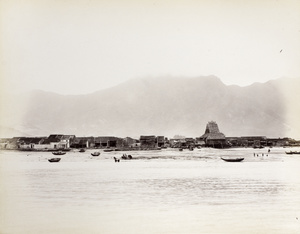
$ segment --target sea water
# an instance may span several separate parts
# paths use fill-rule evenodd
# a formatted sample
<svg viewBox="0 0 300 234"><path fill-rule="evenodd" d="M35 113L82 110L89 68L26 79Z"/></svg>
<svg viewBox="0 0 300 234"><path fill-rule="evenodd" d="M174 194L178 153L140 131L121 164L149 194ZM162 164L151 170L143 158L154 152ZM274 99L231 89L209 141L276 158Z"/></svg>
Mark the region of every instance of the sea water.
<svg viewBox="0 0 300 234"><path fill-rule="evenodd" d="M0 151L0 180L1 184L0 233L5 234L80 233L139 234L166 233L170 234L217 233L293 234L300 233L300 155L287 155L288 148L272 148L268 154L268 148L260 149L216 149L204 148L192 150L165 149L157 151L127 151L102 152L97 158L90 155L94 150L89 150L84 153L73 151L61 156L60 163L49 163L48 158L57 157L48 152ZM231 163L223 161L220 157L245 157L244 161ZM131 154L134 159L115 162L113 157L120 158L123 153Z"/></svg>

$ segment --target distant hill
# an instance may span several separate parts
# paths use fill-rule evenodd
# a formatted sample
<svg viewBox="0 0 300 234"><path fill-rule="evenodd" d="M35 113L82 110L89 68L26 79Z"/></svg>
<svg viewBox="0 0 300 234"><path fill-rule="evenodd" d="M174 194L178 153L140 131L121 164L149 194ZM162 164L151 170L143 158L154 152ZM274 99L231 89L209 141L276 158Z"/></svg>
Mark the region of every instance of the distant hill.
<svg viewBox="0 0 300 234"><path fill-rule="evenodd" d="M74 134L78 136L88 136L113 135L123 137L128 136L137 137L144 134L162 135L171 137L177 134L195 137L203 134L208 121L215 120L218 124L220 130L227 136L263 135L269 137L300 136L300 125L298 120L300 116L300 96L299 92L300 84L300 79L282 79L274 80L264 83L255 83L247 87L229 86L222 83L220 79L214 76L206 76L194 78L181 78L167 77L134 79L111 88L86 95L72 95L67 96L41 91L34 91L26 95L20 95L6 98L1 124L7 128L13 128L15 132L21 132L31 135L46 135L53 133Z"/></svg>

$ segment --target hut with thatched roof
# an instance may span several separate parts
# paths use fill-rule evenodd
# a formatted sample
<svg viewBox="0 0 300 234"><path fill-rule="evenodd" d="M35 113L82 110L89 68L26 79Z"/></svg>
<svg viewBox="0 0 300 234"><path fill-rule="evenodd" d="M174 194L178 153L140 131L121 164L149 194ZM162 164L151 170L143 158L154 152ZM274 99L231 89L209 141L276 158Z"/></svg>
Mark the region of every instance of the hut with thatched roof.
<svg viewBox="0 0 300 234"><path fill-rule="evenodd" d="M226 141L226 138L224 134L220 132L217 124L215 121L211 121L206 125L206 129L205 132L200 138L201 141L202 139L205 143L205 146L209 147L220 148L228 147L228 145Z"/></svg>

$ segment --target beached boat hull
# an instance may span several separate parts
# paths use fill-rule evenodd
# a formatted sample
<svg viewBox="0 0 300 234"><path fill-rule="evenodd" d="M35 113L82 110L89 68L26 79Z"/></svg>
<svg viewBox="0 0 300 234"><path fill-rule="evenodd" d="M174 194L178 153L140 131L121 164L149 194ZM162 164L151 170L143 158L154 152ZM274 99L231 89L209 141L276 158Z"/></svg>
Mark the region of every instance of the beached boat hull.
<svg viewBox="0 0 300 234"><path fill-rule="evenodd" d="M112 152L114 150L112 149L105 149L102 151L107 152Z"/></svg>
<svg viewBox="0 0 300 234"><path fill-rule="evenodd" d="M300 154L300 152L298 151L292 151L288 152L284 152L287 154Z"/></svg>
<svg viewBox="0 0 300 234"><path fill-rule="evenodd" d="M62 155L66 154L66 152L58 151L56 152L52 152L53 155Z"/></svg>
<svg viewBox="0 0 300 234"><path fill-rule="evenodd" d="M53 162L58 162L62 159L60 158L52 158L47 160L52 163Z"/></svg>
<svg viewBox="0 0 300 234"><path fill-rule="evenodd" d="M221 159L227 162L240 162L244 160L244 158L222 158L221 156Z"/></svg>

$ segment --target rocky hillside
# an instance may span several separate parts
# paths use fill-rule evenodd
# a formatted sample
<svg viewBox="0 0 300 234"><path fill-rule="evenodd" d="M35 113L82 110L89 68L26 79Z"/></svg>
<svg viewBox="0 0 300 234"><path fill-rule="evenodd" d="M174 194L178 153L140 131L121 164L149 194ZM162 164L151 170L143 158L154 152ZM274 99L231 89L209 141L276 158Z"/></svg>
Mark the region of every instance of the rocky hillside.
<svg viewBox="0 0 300 234"><path fill-rule="evenodd" d="M230 86L225 85L215 76L206 76L208 77L186 78L163 77L157 78L134 79L109 89L103 90L87 95L66 96L42 91L35 91L27 95L22 95L5 98L1 123L5 128L31 135L47 135L54 133L74 134L80 136L116 135L122 137L128 136L137 137L143 134L165 135L171 137L177 134L194 137L203 135L207 121L216 120L221 131L227 136L264 135L269 137L300 136L300 125L298 121L300 116L299 93L300 84L299 79L281 79L270 81L266 83L256 83L248 87Z"/></svg>

